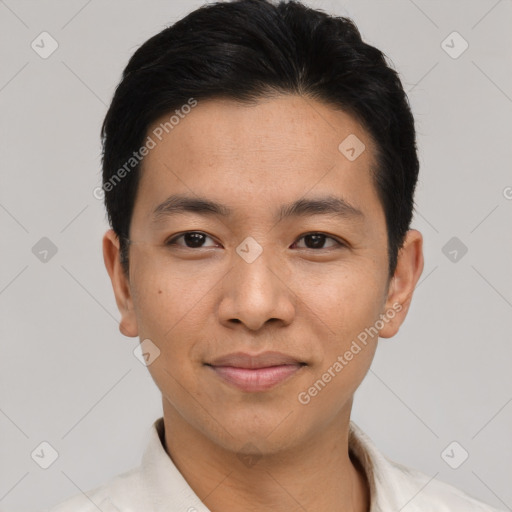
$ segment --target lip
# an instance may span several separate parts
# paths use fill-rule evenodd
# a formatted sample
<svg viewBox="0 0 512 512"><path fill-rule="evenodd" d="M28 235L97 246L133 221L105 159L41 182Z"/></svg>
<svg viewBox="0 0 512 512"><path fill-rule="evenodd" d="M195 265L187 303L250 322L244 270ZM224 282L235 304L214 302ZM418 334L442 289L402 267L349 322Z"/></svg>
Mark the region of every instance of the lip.
<svg viewBox="0 0 512 512"><path fill-rule="evenodd" d="M218 358L207 364L215 373L219 377L226 382L246 392L256 392L268 390L290 378L298 372L306 364L291 356L277 352L266 352L254 355L238 352Z"/></svg>
<svg viewBox="0 0 512 512"><path fill-rule="evenodd" d="M226 366L239 368L252 369L267 368L273 366L304 364L303 362L296 358L283 353L272 351L268 351L258 354L252 354L241 352L232 353L215 359L208 364L211 366Z"/></svg>

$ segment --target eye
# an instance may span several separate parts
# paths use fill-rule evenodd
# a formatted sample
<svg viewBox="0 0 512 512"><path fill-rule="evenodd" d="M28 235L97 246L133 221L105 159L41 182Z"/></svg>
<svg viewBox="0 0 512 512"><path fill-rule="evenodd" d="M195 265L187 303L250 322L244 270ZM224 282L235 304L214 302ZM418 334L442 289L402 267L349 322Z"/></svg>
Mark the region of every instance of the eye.
<svg viewBox="0 0 512 512"><path fill-rule="evenodd" d="M325 234L321 233L308 233L299 238L298 240L304 240L305 246L299 247L297 248L316 249L325 249L333 247L346 247L345 244ZM330 240L332 242L330 246L324 247L326 240ZM291 246L297 245L297 241Z"/></svg>
<svg viewBox="0 0 512 512"><path fill-rule="evenodd" d="M196 231L190 231L173 237L167 240L164 244L166 246L175 246L187 248L204 248L216 247L219 245L214 241L214 245L206 246L204 244L205 240L208 239L213 240L212 238L204 233ZM176 242L181 239L183 239L184 243L178 243Z"/></svg>

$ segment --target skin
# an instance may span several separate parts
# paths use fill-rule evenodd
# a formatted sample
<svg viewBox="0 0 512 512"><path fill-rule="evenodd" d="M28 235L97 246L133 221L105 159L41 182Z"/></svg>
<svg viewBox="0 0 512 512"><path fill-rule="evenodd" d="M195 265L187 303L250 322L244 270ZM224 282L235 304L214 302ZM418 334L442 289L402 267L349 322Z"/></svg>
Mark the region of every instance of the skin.
<svg viewBox="0 0 512 512"><path fill-rule="evenodd" d="M356 512L369 511L369 488L365 476L348 454L348 434L353 395L370 367L379 338L370 336L367 345L305 406L296 397L310 388L362 332L399 303L402 308L379 331L380 338L394 337L407 314L414 289L423 269L422 233L409 230L393 278L388 278L387 237L384 213L370 174L375 147L368 133L351 116L310 98L282 94L250 106L227 100L202 101L145 157L130 229L129 276L125 276L120 263L118 238L110 229L103 238L104 259L121 315L120 330L126 336L151 340L162 352L147 368L162 393L166 450L194 491L212 512L321 510ZM308 364L290 378L265 392L245 392L222 381L204 362L237 351L259 353L269 350L290 354ZM276 210L286 202L335 194L362 211L365 217L345 218L322 214L276 219ZM152 211L169 196L176 193L205 197L230 207L233 213L227 217L186 212L152 223ZM367 147L355 161L349 161L337 148L349 134L355 134ZM205 232L204 247L188 248L183 237L176 242L180 247L162 245L173 235L185 231ZM263 248L259 257L250 264L240 257L235 248L249 235ZM303 236L313 232L333 236L315 248ZM255 463L244 463L241 455L252 456ZM338 246L334 240L345 241L346 247Z"/></svg>

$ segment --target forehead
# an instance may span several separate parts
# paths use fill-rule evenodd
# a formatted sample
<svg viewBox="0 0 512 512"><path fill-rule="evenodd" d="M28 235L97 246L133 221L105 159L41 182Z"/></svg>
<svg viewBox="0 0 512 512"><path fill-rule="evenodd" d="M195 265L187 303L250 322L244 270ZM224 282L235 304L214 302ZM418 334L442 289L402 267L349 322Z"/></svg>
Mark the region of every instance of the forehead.
<svg viewBox="0 0 512 512"><path fill-rule="evenodd" d="M369 135L355 119L346 113L311 99L292 95L282 95L250 105L224 99L200 101L188 114L173 118L174 124L168 122L172 114L162 116L148 130L147 134L156 144L144 158L136 205L147 209L165 200L168 195L178 193L206 196L234 207L250 205L264 209L274 202L287 203L307 195L322 195L337 193L362 210L380 209L370 170L374 164L374 145Z"/></svg>

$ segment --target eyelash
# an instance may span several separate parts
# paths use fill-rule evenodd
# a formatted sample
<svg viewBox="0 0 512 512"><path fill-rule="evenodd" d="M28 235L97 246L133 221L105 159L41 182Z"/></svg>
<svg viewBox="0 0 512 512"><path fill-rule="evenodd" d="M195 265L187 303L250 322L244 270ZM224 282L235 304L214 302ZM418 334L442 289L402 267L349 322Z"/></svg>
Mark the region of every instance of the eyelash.
<svg viewBox="0 0 512 512"><path fill-rule="evenodd" d="M202 247L196 248L178 245L174 242L188 234L200 234L205 236L214 240L211 236L203 232L199 231L188 231L180 234L167 239L163 244L167 247L177 246L186 249L192 249L190 250L198 249L213 248L211 247ZM309 232L300 236L297 240L301 240L307 236L314 235L320 235L335 242L338 248L345 248L349 246L347 244L331 236L321 232ZM318 252L323 250L330 249L334 249L331 247L317 249L305 247L300 249L306 249Z"/></svg>

